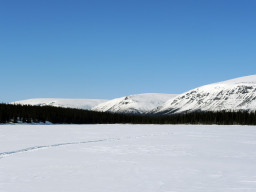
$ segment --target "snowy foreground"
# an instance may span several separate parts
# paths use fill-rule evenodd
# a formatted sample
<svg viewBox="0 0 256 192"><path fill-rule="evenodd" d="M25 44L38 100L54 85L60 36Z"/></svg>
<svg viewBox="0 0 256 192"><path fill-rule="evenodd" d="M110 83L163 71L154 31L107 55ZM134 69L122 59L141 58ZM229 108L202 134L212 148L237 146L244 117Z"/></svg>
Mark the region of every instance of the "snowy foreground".
<svg viewBox="0 0 256 192"><path fill-rule="evenodd" d="M0 192L7 192L92 192L190 192L194 191L207 192L256 192L256 127L250 126L214 126L164 125L0 125Z"/></svg>

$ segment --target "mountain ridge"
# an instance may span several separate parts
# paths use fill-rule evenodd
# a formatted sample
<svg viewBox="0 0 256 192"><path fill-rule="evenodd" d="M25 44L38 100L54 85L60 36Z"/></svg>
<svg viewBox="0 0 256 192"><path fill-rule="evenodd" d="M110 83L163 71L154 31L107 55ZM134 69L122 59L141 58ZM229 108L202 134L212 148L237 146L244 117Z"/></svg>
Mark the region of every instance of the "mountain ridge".
<svg viewBox="0 0 256 192"><path fill-rule="evenodd" d="M173 98L169 100L161 106L151 111L151 113L156 114L172 114L189 112L200 111L220 111L224 110L227 111L256 111L256 75L251 75L249 76L242 77L220 82L206 85L190 90Z"/></svg>
<svg viewBox="0 0 256 192"><path fill-rule="evenodd" d="M50 105L48 106L62 107L73 108L90 110L95 106L103 102L104 102L108 101L104 99L74 99L56 98L36 98L32 99L23 100L12 102L9 104L15 104L30 105L43 106Z"/></svg>
<svg viewBox="0 0 256 192"><path fill-rule="evenodd" d="M188 112L203 111L256 111L256 75L249 75L251 76L246 76L219 82L201 86L181 94L146 93L141 94L137 94L116 98L111 100L95 99L75 99L41 98L24 100L12 102L11 104L26 104L42 106L48 105L52 106L74 108L116 113L147 114L164 114L168 115Z"/></svg>
<svg viewBox="0 0 256 192"><path fill-rule="evenodd" d="M127 113L144 114L161 105L166 101L175 96L176 96L176 94L172 94L152 93L143 93L145 94L141 94L131 95L114 99L100 104L93 108L92 109L92 110L97 111L107 112L118 113Z"/></svg>

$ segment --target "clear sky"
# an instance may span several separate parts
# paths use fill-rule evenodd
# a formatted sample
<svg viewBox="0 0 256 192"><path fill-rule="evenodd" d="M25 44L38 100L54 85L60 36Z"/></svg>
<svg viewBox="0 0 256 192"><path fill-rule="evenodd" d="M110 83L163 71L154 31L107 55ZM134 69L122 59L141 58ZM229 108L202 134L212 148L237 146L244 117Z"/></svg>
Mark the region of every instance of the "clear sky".
<svg viewBox="0 0 256 192"><path fill-rule="evenodd" d="M96 0L6 0L0 2L0 64L1 68L0 83L1 87L0 102L5 102L33 98L104 98L108 99L133 94L154 92L165 93L180 93L199 86L242 76L256 74L256 0L250 0Z"/></svg>

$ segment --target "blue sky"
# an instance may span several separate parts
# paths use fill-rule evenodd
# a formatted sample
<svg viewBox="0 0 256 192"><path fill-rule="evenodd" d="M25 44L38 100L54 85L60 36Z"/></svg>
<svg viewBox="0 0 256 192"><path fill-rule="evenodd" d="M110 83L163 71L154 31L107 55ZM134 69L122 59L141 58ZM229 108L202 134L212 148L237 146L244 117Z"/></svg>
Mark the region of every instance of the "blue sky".
<svg viewBox="0 0 256 192"><path fill-rule="evenodd" d="M43 0L9 0L0 2L0 62L1 68L0 83L1 87L0 102L6 102L25 99L53 97L64 98L104 98L109 99L132 94L152 92L171 93L180 93L199 86L242 76L255 74L256 66L256 1L252 0L130 0L123 1L117 0Z"/></svg>

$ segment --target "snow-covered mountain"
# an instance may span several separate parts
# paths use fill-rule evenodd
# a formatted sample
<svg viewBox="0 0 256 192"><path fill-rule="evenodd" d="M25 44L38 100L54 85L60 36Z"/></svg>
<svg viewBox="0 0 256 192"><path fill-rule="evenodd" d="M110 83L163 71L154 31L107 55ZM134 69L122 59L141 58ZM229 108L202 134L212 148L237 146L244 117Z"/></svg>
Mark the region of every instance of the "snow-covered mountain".
<svg viewBox="0 0 256 192"><path fill-rule="evenodd" d="M221 82L207 85L194 89L179 95L169 100L164 104L160 107L156 108L152 113L161 114L169 114L189 112L196 111L219 111L223 110L230 111L236 111L240 110L249 111L256 111L256 75L249 76L243 77Z"/></svg>
<svg viewBox="0 0 256 192"><path fill-rule="evenodd" d="M141 114L146 113L161 105L168 100L178 95L174 94L170 94L150 93L144 93L146 94L142 94L132 95L128 96L114 99L100 104L93 108L92 109L92 110L105 112L122 113L132 113Z"/></svg>
<svg viewBox="0 0 256 192"><path fill-rule="evenodd" d="M93 99L59 99L51 98L31 99L13 102L11 103L22 104L27 104L41 106L47 105L64 107L84 109L107 112L120 113L129 113L144 114L148 113L161 114L171 114L188 112L199 111L222 111L220 110L233 111L243 110L246 111L256 111L256 75L253 75L207 85L197 88L191 90L182 94L167 94L151 93L132 95L111 100Z"/></svg>
<svg viewBox="0 0 256 192"><path fill-rule="evenodd" d="M73 108L84 109L90 110L90 109L99 104L107 101L108 100L98 99L69 99L51 98L39 98L35 99L30 99L12 102L12 104L32 105L40 106L44 106L48 105L52 106L61 107Z"/></svg>

